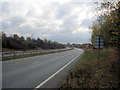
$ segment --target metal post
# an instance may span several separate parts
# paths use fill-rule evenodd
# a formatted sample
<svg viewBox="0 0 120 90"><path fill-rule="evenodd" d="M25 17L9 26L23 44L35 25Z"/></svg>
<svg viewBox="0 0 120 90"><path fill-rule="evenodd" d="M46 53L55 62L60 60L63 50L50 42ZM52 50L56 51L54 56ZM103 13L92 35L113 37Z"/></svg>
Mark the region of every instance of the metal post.
<svg viewBox="0 0 120 90"><path fill-rule="evenodd" d="M98 49L98 68L101 68L99 67L100 65L100 49Z"/></svg>
<svg viewBox="0 0 120 90"><path fill-rule="evenodd" d="M99 43L98 54L98 68L101 68L99 67L100 63L100 35L99 37Z"/></svg>
<svg viewBox="0 0 120 90"><path fill-rule="evenodd" d="M2 59L4 55L2 52Z"/></svg>

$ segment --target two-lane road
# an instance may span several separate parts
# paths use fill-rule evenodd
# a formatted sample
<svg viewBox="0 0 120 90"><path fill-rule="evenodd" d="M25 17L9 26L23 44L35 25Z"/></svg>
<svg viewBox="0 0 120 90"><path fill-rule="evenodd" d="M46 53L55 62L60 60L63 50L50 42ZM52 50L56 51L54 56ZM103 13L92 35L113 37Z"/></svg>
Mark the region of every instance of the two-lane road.
<svg viewBox="0 0 120 90"><path fill-rule="evenodd" d="M33 88L37 87L41 88L44 87L48 88L53 87L59 87L64 79L68 74L68 73L78 61L81 55L84 51L81 49L76 49L72 50L63 52L53 53L55 54L49 54L37 56L21 59L12 60L10 61L2 62L2 74L3 78L2 83L3 88Z"/></svg>

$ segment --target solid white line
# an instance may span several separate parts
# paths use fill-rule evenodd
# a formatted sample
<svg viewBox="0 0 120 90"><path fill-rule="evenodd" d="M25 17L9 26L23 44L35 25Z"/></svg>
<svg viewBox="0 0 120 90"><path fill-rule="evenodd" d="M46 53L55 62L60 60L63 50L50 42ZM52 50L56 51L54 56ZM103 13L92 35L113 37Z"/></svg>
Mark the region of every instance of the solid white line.
<svg viewBox="0 0 120 90"><path fill-rule="evenodd" d="M36 85L35 90L38 88L39 88L52 78L56 75L66 67L71 63L77 58L81 55L79 55L77 56L73 59L60 69L48 78L37 86Z"/></svg>

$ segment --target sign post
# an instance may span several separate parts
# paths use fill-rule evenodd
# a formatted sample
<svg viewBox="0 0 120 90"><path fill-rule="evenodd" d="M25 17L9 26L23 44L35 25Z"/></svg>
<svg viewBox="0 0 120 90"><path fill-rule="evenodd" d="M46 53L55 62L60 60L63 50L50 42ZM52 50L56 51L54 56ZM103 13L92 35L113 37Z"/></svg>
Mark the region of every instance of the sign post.
<svg viewBox="0 0 120 90"><path fill-rule="evenodd" d="M100 49L103 49L103 45L104 47L103 42L103 37L99 35L95 35L94 41L95 39L94 44L94 49L98 49L98 65L99 67L100 55Z"/></svg>

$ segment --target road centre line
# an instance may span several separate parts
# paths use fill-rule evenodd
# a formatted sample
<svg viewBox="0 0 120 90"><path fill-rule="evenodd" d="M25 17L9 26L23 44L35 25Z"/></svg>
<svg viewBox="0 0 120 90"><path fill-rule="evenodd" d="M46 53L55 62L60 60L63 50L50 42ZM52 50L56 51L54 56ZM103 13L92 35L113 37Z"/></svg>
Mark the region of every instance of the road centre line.
<svg viewBox="0 0 120 90"><path fill-rule="evenodd" d="M52 75L41 83L37 86L36 85L35 89L32 90L36 90L41 87L47 82L51 79L61 71L70 64L77 58L81 55L80 54L74 58L64 66Z"/></svg>

